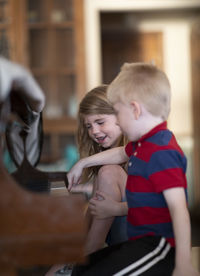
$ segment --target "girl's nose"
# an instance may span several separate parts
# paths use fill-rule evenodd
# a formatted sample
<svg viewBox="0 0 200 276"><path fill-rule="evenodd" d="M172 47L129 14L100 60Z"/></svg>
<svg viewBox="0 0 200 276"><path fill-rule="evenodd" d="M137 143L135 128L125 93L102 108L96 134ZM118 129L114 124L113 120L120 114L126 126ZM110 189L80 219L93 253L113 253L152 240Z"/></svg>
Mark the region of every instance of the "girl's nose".
<svg viewBox="0 0 200 276"><path fill-rule="evenodd" d="M92 134L96 134L100 131L99 130L98 126L93 126L91 129Z"/></svg>

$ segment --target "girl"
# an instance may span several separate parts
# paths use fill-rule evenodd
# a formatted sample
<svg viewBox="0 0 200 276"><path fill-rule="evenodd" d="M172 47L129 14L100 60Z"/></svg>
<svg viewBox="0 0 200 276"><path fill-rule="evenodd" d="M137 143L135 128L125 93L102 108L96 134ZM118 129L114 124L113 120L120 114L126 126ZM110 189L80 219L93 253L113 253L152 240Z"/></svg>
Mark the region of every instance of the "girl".
<svg viewBox="0 0 200 276"><path fill-rule="evenodd" d="M111 245L123 241L127 239L126 230L126 223L127 205L125 199L125 187L127 174L124 168L118 165L106 165L106 166L86 168L83 172L80 183L92 182L93 186L93 193L94 197L89 201L89 212L86 213L90 218L90 224L86 244L85 253L89 254L103 247L105 240L108 245ZM78 118L78 132L77 139L78 147L81 159L107 149L123 145L127 142L122 134L117 122L114 110L108 101L106 95L107 85L101 85L88 92L81 102L79 107Z"/></svg>

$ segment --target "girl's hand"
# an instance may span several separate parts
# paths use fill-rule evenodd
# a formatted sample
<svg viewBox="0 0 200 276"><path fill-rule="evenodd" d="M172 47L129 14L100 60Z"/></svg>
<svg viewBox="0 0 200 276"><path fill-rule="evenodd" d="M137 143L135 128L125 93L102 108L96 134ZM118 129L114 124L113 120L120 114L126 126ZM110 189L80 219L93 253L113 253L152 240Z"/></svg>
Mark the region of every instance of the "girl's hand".
<svg viewBox="0 0 200 276"><path fill-rule="evenodd" d="M89 209L91 214L99 219L103 219L115 216L119 207L120 202L114 201L108 194L98 191L97 191L95 195L89 202Z"/></svg>
<svg viewBox="0 0 200 276"><path fill-rule="evenodd" d="M70 191L72 187L73 186L79 184L80 182L82 171L84 167L82 161L83 160L79 160L70 170L67 174L68 182L68 190Z"/></svg>

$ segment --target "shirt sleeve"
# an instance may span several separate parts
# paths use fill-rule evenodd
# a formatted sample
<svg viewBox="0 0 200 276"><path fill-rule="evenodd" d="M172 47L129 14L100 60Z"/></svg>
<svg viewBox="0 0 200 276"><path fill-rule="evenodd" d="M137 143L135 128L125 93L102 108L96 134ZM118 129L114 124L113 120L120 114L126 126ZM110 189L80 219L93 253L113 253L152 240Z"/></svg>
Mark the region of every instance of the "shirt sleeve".
<svg viewBox="0 0 200 276"><path fill-rule="evenodd" d="M148 166L148 175L149 179L153 185L156 192L162 192L162 191L170 188L179 187L187 188L187 184L185 172L186 168L186 160L185 156L179 153L178 151L174 150L164 150L154 153L152 156Z"/></svg>

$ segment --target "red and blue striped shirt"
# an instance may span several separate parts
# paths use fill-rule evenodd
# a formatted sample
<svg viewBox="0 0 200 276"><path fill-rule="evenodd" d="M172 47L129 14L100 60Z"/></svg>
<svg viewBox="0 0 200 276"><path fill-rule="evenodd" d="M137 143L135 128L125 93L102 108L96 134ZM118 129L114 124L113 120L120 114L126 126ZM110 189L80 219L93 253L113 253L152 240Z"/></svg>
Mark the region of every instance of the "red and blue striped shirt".
<svg viewBox="0 0 200 276"><path fill-rule="evenodd" d="M165 121L143 136L136 142L132 142L128 143L125 149L128 156L130 157L128 165L128 176L126 188L126 193L128 205L127 228L129 239L135 239L147 235L155 235L164 236L169 241L172 246L175 246L174 237L171 218L168 207L163 194L163 191L170 188L178 187L182 187L186 190L187 186L186 175L186 167L187 163L185 155L179 146L172 132L167 129L167 123Z"/></svg>

